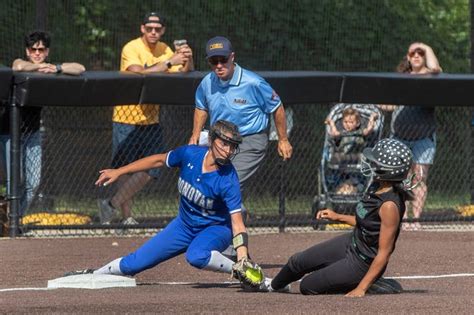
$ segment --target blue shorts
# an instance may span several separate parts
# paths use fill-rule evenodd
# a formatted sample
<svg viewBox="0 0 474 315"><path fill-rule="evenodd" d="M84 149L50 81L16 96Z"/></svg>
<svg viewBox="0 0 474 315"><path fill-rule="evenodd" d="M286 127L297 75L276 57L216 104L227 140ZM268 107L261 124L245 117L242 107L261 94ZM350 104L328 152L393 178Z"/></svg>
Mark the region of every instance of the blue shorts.
<svg viewBox="0 0 474 315"><path fill-rule="evenodd" d="M144 125L134 125L113 122L113 150L112 167L117 168L128 164L144 157L164 152L163 151L162 142L162 130L160 124ZM148 172L148 174L153 177L157 177L160 169L153 169Z"/></svg>
<svg viewBox="0 0 474 315"><path fill-rule="evenodd" d="M124 256L120 263L120 270L127 275L133 275L155 266L162 262L184 253L188 262L193 266L200 269L206 267L210 260L212 251L222 252L231 244L232 236L232 232L231 227L224 225L212 225L201 228L197 228L191 227L183 222L179 216L173 220L160 232L150 239L134 252Z"/></svg>
<svg viewBox="0 0 474 315"><path fill-rule="evenodd" d="M411 150L413 154L413 160L415 164L421 164L432 165L434 160L436 149L436 136L434 133L433 137L426 138L418 140L414 140L410 141L401 139L394 137L394 139L398 140L403 143L407 145Z"/></svg>

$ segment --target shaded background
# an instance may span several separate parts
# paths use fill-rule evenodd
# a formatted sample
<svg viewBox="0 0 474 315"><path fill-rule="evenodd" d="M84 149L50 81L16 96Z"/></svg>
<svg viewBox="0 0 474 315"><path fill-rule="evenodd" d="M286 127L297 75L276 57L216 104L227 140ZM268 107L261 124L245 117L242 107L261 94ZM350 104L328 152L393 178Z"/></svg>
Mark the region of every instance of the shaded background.
<svg viewBox="0 0 474 315"><path fill-rule="evenodd" d="M237 60L251 70L311 70L334 71L393 71L411 42L422 41L433 47L446 73L469 73L470 29L470 0L406 0L402 1L376 0L294 0L262 1L242 0L237 2L229 0L136 1L86 0L53 1L49 0L7 0L0 3L0 64L9 66L14 59L24 55L22 38L25 34L35 28L42 28L51 32L53 49L50 60L74 60L83 64L90 70L115 70L119 68L121 47L128 41L140 35L139 27L145 13L156 10L166 18L167 28L163 40L171 45L173 39L186 38L194 50L196 70L208 70L204 58L206 40L216 35L225 35L232 41L237 54Z"/></svg>
<svg viewBox="0 0 474 315"><path fill-rule="evenodd" d="M14 59L24 56L23 35L38 27L52 33L51 61L76 61L84 64L88 70L118 70L121 47L130 40L139 36L139 29L144 13L154 10L164 15L167 21L167 31L162 40L170 44L175 39L186 38L193 49L196 70L209 71L204 58L206 41L214 35L224 35L231 39L235 49L238 63L251 70L302 70L392 72L405 53L409 44L414 41L422 41L433 47L445 72L454 73L470 73L470 0L430 0L382 1L378 0L260 1L114 1L110 0L52 1L6 1L0 2L0 63L9 67ZM110 197L114 188L96 188L93 184L99 170L111 166L111 124L112 108L100 107L78 108L45 107L42 114L44 154L41 185L36 198L28 213L44 211L85 213L94 217L97 213L96 199ZM272 141L264 164L250 184L251 188L246 193L246 205L252 216L250 226L281 224L278 210L285 209L287 218L285 224L293 229L310 224L312 209L319 185L318 169L321 162L324 138L324 120L333 104L291 105L294 124L290 137L296 153L289 163L281 162L276 152L276 143ZM472 107L437 107L438 149L428 182L430 189L424 215L434 214L436 219L462 228L466 218L459 215L459 207L470 203L470 146ZM133 215L141 222L167 222L177 211L176 171L164 169L159 179L148 185L136 198ZM161 116L166 150L188 142L192 126L193 103L188 106L162 106ZM388 136L390 114L386 114L383 136ZM0 180L4 182L5 174L0 174Z"/></svg>

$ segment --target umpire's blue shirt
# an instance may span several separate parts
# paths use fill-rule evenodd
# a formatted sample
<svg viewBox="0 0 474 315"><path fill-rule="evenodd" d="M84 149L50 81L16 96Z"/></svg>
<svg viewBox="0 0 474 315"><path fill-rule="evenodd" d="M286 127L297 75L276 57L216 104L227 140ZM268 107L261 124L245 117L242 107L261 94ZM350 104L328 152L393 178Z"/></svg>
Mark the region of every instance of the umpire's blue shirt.
<svg viewBox="0 0 474 315"><path fill-rule="evenodd" d="M205 76L199 86L196 92L196 107L202 110L208 111L210 118L210 124L212 125L219 120L226 120L235 124L239 127L239 131L243 136L258 133L266 129L269 121L269 114L275 111L281 104L280 98L272 88L262 77L235 64L235 69L232 77L228 82L223 82L212 72Z"/></svg>

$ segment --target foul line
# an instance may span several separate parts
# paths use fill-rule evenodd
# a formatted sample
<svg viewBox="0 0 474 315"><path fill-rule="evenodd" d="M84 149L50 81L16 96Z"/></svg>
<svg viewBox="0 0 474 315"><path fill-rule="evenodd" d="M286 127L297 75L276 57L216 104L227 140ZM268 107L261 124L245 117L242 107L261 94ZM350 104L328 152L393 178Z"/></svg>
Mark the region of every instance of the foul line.
<svg viewBox="0 0 474 315"><path fill-rule="evenodd" d="M41 291L52 290L49 288L36 288L30 287L32 288L12 288L0 289L0 292L4 292L19 291Z"/></svg>
<svg viewBox="0 0 474 315"><path fill-rule="evenodd" d="M386 277L384 278L393 279L436 279L441 278L460 277L470 277L474 276L474 273L463 273L459 274L455 274L437 275L415 276L402 276Z"/></svg>
<svg viewBox="0 0 474 315"><path fill-rule="evenodd" d="M388 279L437 279L442 278L465 277L474 277L474 273L460 273L458 274L432 275L408 276L401 276L385 277ZM24 288L10 288L0 289L0 292L27 291L38 291L57 290L57 288L42 288L26 287ZM197 282L154 282L150 285L191 285L202 284ZM239 284L235 281L223 281L225 282L211 283L218 285ZM137 283L138 286L142 285L146 285L148 283Z"/></svg>

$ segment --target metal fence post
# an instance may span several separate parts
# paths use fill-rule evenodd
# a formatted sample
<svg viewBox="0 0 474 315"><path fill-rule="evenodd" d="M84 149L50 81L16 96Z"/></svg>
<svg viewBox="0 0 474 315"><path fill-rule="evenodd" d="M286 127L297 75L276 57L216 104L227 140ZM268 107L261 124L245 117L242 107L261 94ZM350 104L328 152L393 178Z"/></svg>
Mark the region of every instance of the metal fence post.
<svg viewBox="0 0 474 315"><path fill-rule="evenodd" d="M279 232L281 233L285 232L286 220L286 211L285 207L286 195L286 180L287 182L286 173L286 162L284 161L279 161Z"/></svg>
<svg viewBox="0 0 474 315"><path fill-rule="evenodd" d="M472 116L471 125L471 135L470 140L471 146L470 144L471 150L471 154L470 161L471 159L470 168L470 204L474 204L474 108L471 107L471 118ZM472 64L472 59L471 62Z"/></svg>
<svg viewBox="0 0 474 315"><path fill-rule="evenodd" d="M471 164L470 171L470 203L474 205L474 110L471 106L471 135L470 140L471 146L470 144L471 150L470 159L471 161L470 166ZM471 73L474 73L474 50L473 46L474 42L474 23L471 23L470 34L471 51L470 52L470 61ZM470 0L470 15L471 21L473 21L474 15L474 0Z"/></svg>
<svg viewBox="0 0 474 315"><path fill-rule="evenodd" d="M12 94L10 101L10 133L11 137L10 152L10 177L8 191L8 198L10 201L10 237L14 238L18 235L19 222L20 204L21 192L20 188L21 178L21 143L20 120L20 109L17 104L15 92L16 92L16 85L13 85Z"/></svg>

